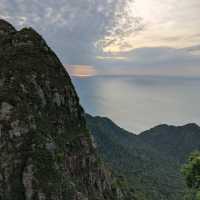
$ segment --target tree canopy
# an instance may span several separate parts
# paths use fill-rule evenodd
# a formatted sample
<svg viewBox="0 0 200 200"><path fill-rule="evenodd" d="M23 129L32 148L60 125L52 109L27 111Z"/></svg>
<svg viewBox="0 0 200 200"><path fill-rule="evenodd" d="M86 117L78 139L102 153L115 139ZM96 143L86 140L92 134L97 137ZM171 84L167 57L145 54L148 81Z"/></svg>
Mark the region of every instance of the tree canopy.
<svg viewBox="0 0 200 200"><path fill-rule="evenodd" d="M185 198L185 199L196 200L200 200L200 152L195 152L191 154L188 160L187 164L184 165L182 169L182 172L185 177L186 183L188 187L189 191Z"/></svg>

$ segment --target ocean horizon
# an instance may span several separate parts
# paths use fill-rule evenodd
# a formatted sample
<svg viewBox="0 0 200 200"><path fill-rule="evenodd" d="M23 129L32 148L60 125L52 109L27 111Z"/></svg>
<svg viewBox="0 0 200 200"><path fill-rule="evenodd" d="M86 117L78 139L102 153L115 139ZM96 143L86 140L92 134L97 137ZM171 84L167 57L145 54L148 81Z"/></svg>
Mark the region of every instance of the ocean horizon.
<svg viewBox="0 0 200 200"><path fill-rule="evenodd" d="M200 124L200 108L198 104L200 101L200 94L197 92L200 87L200 77L188 77L166 76L144 76L136 75L132 76L108 75L106 76L76 77L73 75L72 80L79 95L81 104L87 113L97 116L103 116L108 117L111 119L121 127L136 134L160 124L178 125L183 125L189 123L195 123Z"/></svg>

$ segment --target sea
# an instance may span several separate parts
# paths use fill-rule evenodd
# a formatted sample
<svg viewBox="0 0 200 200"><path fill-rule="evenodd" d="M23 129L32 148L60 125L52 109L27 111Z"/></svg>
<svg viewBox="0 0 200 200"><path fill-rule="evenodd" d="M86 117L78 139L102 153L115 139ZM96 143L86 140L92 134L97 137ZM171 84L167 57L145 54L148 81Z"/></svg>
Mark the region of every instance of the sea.
<svg viewBox="0 0 200 200"><path fill-rule="evenodd" d="M118 126L136 134L160 124L166 124L180 126L189 123L196 123L200 126L200 77L196 77L152 76L93 76L91 77L72 77L73 83L79 95L81 104L86 112L92 115L97 116L107 117L114 121Z"/></svg>

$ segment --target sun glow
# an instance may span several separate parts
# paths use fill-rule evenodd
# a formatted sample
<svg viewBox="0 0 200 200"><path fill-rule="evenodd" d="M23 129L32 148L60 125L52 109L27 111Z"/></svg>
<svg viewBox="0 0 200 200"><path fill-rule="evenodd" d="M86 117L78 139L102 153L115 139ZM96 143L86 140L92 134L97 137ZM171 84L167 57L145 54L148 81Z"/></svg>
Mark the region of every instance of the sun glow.
<svg viewBox="0 0 200 200"><path fill-rule="evenodd" d="M114 27L112 34L105 36L101 42L103 43L103 51L111 53L116 52L122 52L127 51L138 48L160 46L168 46L174 48L183 48L195 45L200 38L200 30L198 25L199 19L199 11L200 1L196 0L189 0L191 1L183 0L181 3L175 0L161 1L163 0L130 0L125 6L123 12L117 20L116 27Z"/></svg>
<svg viewBox="0 0 200 200"><path fill-rule="evenodd" d="M69 72L71 76L79 77L82 78L94 76L97 74L96 70L93 66L85 65L65 65L65 66Z"/></svg>

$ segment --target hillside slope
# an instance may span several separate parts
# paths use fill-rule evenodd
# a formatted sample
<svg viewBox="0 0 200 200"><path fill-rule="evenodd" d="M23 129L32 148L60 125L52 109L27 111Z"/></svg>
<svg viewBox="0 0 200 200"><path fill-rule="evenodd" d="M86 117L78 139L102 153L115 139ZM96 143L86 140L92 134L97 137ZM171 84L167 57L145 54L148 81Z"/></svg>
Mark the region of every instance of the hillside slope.
<svg viewBox="0 0 200 200"><path fill-rule="evenodd" d="M110 120L110 119L102 117L93 117L87 114L87 124L93 136L99 151L102 155L107 163L114 169L121 172L129 181L130 184L133 184L139 199L158 200L162 199L165 200L182 200L185 188L183 177L180 173L181 166L192 151L200 149L200 127L194 124L189 124L184 126L178 127L165 125L161 125L144 132L139 135L135 135L119 127Z"/></svg>
<svg viewBox="0 0 200 200"><path fill-rule="evenodd" d="M200 149L200 128L198 125L194 124L189 124L182 126L178 126L160 125L155 127L140 134L139 137L142 141L151 145L158 151L163 153L167 156L172 157L178 162L180 163L184 163L188 157L191 152Z"/></svg>

